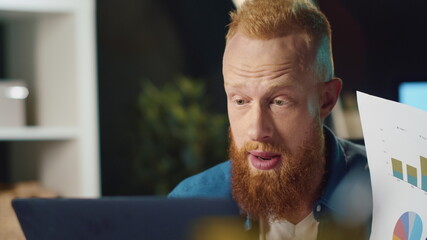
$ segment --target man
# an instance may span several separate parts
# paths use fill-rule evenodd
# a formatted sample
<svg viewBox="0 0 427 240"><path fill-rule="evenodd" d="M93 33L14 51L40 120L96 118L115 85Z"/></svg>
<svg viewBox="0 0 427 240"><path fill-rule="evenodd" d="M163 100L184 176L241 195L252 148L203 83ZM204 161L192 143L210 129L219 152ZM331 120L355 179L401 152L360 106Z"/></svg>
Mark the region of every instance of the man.
<svg viewBox="0 0 427 240"><path fill-rule="evenodd" d="M331 32L328 20L309 0L248 0L237 11L232 13L223 60L224 85L228 101L228 113L230 124L230 160L182 182L170 193L169 197L221 197L234 199L248 219L259 220L261 239L366 239L369 233L370 208L372 203L370 184L365 152L363 147L335 137L333 133L322 125L337 101L343 82L334 76L331 46Z"/></svg>

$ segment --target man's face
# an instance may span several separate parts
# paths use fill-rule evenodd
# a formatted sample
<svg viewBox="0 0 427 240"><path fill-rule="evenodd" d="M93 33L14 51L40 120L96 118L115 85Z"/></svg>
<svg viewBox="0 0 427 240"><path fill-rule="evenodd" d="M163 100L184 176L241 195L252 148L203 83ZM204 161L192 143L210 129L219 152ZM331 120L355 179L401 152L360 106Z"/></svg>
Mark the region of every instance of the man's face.
<svg viewBox="0 0 427 240"><path fill-rule="evenodd" d="M223 67L224 83L228 101L228 112L232 134L237 148L241 148L246 142L251 141L284 145L291 153L295 152L305 139L307 132L314 120L320 122L319 113L319 102L318 83L312 79L312 73L308 69L308 60L312 54L306 45L306 34L294 34L283 37L266 40L251 39L238 32L228 43L224 54ZM254 170L267 170L272 169L279 164L270 164L266 166L258 161L253 161L251 165ZM252 156L259 156L255 152ZM265 155L265 158L274 157Z"/></svg>
<svg viewBox="0 0 427 240"><path fill-rule="evenodd" d="M311 183L307 179L314 172L319 171L323 172L324 167L323 144L319 98L319 83L313 79L309 64L312 54L308 46L306 34L293 34L283 37L266 40L251 39L238 32L228 42L224 55L223 64L224 83L228 101L228 112L230 123L231 139L230 154L233 161L233 195L240 203L260 216L276 211L271 205L287 205L279 203L274 203L273 199L286 202L289 206L278 210L286 213L275 213L277 218L283 218L300 201L304 194L314 194L310 191ZM261 201L265 206L259 207ZM241 203L250 198L249 202Z"/></svg>

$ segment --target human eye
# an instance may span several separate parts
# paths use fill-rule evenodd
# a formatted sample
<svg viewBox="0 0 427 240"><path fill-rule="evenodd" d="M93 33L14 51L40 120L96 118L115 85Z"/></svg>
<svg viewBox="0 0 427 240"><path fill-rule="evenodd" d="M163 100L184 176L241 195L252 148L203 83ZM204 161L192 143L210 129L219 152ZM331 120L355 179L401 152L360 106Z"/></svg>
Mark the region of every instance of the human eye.
<svg viewBox="0 0 427 240"><path fill-rule="evenodd" d="M272 104L273 104L277 106L283 106L288 104L290 102L287 100L279 98L275 98L274 100L273 98Z"/></svg>
<svg viewBox="0 0 427 240"><path fill-rule="evenodd" d="M240 106L245 104L248 102L246 100L238 98L239 99L234 99L234 102L235 104Z"/></svg>
<svg viewBox="0 0 427 240"><path fill-rule="evenodd" d="M234 94L232 94L229 99L232 104L236 106L243 106L249 103L248 99L245 97L240 95Z"/></svg>

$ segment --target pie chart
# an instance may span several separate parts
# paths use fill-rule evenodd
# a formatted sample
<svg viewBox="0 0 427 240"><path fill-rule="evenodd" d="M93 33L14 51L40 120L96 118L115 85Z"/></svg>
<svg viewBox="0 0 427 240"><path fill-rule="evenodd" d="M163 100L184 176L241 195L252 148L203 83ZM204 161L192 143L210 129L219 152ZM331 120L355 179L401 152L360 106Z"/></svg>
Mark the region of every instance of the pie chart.
<svg viewBox="0 0 427 240"><path fill-rule="evenodd" d="M423 224L421 219L419 215L414 212L405 212L399 219L396 224L394 230L393 236L393 240L420 240L421 238L422 233L423 229Z"/></svg>

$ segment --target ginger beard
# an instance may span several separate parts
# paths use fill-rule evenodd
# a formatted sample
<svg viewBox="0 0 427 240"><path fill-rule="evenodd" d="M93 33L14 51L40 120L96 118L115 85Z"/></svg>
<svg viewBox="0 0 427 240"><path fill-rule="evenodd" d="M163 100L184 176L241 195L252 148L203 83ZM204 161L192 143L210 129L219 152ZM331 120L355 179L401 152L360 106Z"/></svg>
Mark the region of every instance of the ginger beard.
<svg viewBox="0 0 427 240"><path fill-rule="evenodd" d="M320 187L313 182L313 176L323 176L325 171L324 140L322 129L319 125L314 123L312 128L307 132L307 136L298 150L294 153L290 153L285 146L259 142L246 142L241 149L237 149L230 130L230 145L229 152L232 165L232 191L233 197L237 202L242 210L254 219L265 219L276 220L291 219L297 215L307 202L312 206L316 200L320 193ZM275 169L265 171L254 169L248 159L248 151L259 149L268 152L281 153L281 161Z"/></svg>

